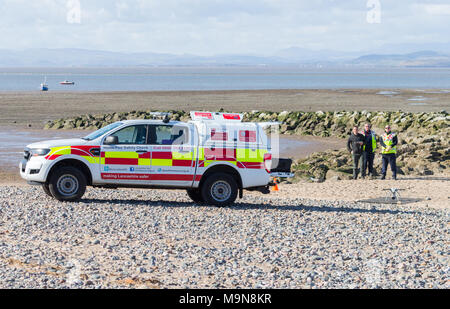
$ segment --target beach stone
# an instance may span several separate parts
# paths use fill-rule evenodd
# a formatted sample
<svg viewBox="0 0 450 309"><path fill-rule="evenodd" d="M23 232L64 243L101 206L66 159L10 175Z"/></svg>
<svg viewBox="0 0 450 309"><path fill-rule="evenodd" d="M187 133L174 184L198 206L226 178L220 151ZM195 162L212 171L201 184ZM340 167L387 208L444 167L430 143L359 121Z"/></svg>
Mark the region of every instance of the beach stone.
<svg viewBox="0 0 450 309"><path fill-rule="evenodd" d="M347 180L351 178L351 175L341 172L334 170L328 170L326 174L326 180L330 181Z"/></svg>

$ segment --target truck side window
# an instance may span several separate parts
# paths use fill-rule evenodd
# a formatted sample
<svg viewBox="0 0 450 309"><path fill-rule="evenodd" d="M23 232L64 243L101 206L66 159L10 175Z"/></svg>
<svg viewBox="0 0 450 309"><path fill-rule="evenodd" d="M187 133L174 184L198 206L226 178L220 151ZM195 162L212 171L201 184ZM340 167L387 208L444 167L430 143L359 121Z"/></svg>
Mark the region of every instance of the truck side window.
<svg viewBox="0 0 450 309"><path fill-rule="evenodd" d="M111 135L113 136L117 136L119 141L118 144L136 144L141 145L146 143L147 131L147 126L145 125L137 125L133 126L130 126L118 131Z"/></svg>
<svg viewBox="0 0 450 309"><path fill-rule="evenodd" d="M153 145L170 145L177 144L179 145L188 143L188 129L184 127L180 126L164 125L150 125L149 127L148 144Z"/></svg>

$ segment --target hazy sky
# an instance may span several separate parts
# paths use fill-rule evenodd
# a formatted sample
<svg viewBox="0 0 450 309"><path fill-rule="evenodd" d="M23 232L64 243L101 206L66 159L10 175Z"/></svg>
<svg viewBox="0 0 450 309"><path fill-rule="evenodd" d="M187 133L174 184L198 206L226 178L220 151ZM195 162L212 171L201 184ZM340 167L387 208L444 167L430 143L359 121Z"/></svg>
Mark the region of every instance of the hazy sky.
<svg viewBox="0 0 450 309"><path fill-rule="evenodd" d="M33 0L0 0L0 49L53 48L79 48L121 51L155 52L180 54L189 53L202 55L247 53L267 55L288 47L295 46L311 49L330 49L346 51L368 51L377 49L384 45L449 42L450 22L450 2L441 0L423 1L407 0L245 0ZM80 4L81 14L76 9Z"/></svg>

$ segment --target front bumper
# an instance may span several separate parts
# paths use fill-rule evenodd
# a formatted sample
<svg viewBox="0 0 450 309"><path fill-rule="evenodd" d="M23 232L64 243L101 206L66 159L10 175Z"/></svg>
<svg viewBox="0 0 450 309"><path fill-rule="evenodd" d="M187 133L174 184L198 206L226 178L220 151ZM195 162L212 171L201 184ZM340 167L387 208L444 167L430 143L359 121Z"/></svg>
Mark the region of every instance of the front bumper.
<svg viewBox="0 0 450 309"><path fill-rule="evenodd" d="M46 176L44 170L44 162L39 158L32 158L29 160L22 160L19 165L20 175L22 178L28 182L46 183L45 182L45 178Z"/></svg>

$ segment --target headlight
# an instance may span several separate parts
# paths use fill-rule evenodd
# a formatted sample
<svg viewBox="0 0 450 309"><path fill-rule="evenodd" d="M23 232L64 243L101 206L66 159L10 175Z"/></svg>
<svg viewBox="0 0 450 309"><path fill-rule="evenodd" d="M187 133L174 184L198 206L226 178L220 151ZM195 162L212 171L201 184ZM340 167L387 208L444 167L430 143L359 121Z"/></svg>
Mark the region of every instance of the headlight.
<svg viewBox="0 0 450 309"><path fill-rule="evenodd" d="M52 149L32 149L30 150L31 156L44 156L48 154L51 150Z"/></svg>

